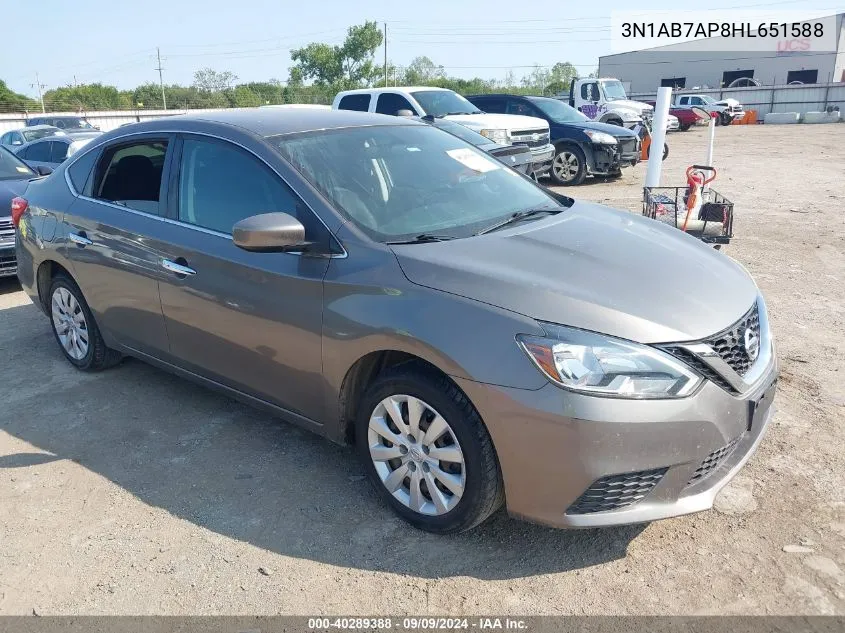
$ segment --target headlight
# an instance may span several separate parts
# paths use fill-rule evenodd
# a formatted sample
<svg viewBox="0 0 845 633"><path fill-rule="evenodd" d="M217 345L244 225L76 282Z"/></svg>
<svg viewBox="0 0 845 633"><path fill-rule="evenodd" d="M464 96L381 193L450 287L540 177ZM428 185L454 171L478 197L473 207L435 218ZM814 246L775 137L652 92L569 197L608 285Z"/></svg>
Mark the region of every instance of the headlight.
<svg viewBox="0 0 845 633"><path fill-rule="evenodd" d="M612 397L639 399L679 398L692 394L703 379L676 359L654 348L582 330L543 323L543 327L549 337L518 335L518 342L541 371L555 384L577 392Z"/></svg>
<svg viewBox="0 0 845 633"><path fill-rule="evenodd" d="M501 129L482 129L479 133L492 141L499 144L506 145L510 144L507 130Z"/></svg>
<svg viewBox="0 0 845 633"><path fill-rule="evenodd" d="M617 142L615 138L609 134L602 132L590 130L584 130L584 133L590 138L593 143L606 144L616 144Z"/></svg>

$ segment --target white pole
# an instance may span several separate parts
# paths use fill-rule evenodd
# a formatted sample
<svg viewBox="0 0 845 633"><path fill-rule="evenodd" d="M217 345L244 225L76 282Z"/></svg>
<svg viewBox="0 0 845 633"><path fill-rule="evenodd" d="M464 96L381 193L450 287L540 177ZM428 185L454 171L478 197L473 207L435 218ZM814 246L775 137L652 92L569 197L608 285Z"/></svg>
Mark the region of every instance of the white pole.
<svg viewBox="0 0 845 633"><path fill-rule="evenodd" d="M715 125L716 121L715 117L711 117L709 121L709 142L707 154L706 165L712 167L713 165L713 153L715 137ZM709 187L705 186L704 188L705 190Z"/></svg>
<svg viewBox="0 0 845 633"><path fill-rule="evenodd" d="M661 170L666 132L667 120L671 98L672 89L668 87L660 87L658 91L655 106L651 143L649 150L649 157L646 176L645 187L657 187L660 183Z"/></svg>

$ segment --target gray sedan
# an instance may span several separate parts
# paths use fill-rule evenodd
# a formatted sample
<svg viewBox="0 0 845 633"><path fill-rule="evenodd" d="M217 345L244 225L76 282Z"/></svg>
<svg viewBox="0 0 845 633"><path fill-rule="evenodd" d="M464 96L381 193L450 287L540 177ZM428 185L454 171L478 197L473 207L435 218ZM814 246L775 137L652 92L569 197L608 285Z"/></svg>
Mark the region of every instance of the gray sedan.
<svg viewBox="0 0 845 633"><path fill-rule="evenodd" d="M99 132L54 136L40 138L14 148L14 153L28 164L34 167L48 167L53 169L102 133Z"/></svg>
<svg viewBox="0 0 845 633"><path fill-rule="evenodd" d="M760 443L771 417L777 366L765 304L756 285L741 266L698 241L659 222L548 192L452 134L407 119L348 111L256 109L218 112L150 121L103 135L12 202L21 285L50 319L57 343L69 363L82 371L103 370L129 355L251 403L339 443L354 443L375 488L394 511L419 528L441 533L470 529L505 504L512 515L561 527L603 526L653 520L711 508L716 493L739 471ZM690 283L690 275L665 271L705 271L712 283Z"/></svg>
<svg viewBox="0 0 845 633"><path fill-rule="evenodd" d="M59 128L49 125L35 125L28 127L9 131L0 136L0 144L10 149L13 149L24 144L44 137L65 134Z"/></svg>

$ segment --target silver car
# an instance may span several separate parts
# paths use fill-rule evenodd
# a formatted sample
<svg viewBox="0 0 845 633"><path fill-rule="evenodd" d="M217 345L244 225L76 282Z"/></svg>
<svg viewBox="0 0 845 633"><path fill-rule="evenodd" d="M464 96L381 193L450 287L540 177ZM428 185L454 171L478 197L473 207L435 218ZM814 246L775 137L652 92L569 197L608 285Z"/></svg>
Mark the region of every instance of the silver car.
<svg viewBox="0 0 845 633"><path fill-rule="evenodd" d="M393 510L418 528L440 533L466 530L482 522L504 504L513 516L561 527L590 527L642 522L703 510L757 449L771 418L777 366L765 303L753 280L739 264L670 226L627 213L553 194L460 139L431 126L401 118L346 111L254 109L160 119L104 134L12 201L20 282L50 320L57 343L70 364L84 371L101 370L130 355L238 398L340 443L355 444L374 487Z"/></svg>
<svg viewBox="0 0 845 633"><path fill-rule="evenodd" d="M0 136L0 144L10 149L14 149L24 144L44 137L58 135L64 135L64 132L57 127L49 125L36 125L9 131Z"/></svg>
<svg viewBox="0 0 845 633"><path fill-rule="evenodd" d="M14 153L32 167L47 167L54 169L65 160L74 154L92 140L101 134L100 132L43 137L13 148Z"/></svg>

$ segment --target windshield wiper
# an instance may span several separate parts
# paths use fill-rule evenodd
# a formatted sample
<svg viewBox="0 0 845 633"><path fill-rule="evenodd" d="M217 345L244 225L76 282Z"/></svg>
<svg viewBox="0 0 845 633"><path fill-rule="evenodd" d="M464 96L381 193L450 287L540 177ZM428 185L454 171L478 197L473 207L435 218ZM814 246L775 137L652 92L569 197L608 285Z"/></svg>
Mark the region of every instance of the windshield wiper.
<svg viewBox="0 0 845 633"><path fill-rule="evenodd" d="M437 235L424 233L412 238L403 240L389 241L385 243L390 244L413 244L435 242L446 241L454 239L454 237L446 235Z"/></svg>
<svg viewBox="0 0 845 633"><path fill-rule="evenodd" d="M483 114L483 112L479 110L469 112L449 112L439 115L435 115L435 118L443 118L449 116L454 116L470 114Z"/></svg>
<svg viewBox="0 0 845 633"><path fill-rule="evenodd" d="M564 208L554 208L542 207L518 212L514 213L507 218L478 232L474 235L482 235L502 228L528 218L543 214L556 214L562 212Z"/></svg>

